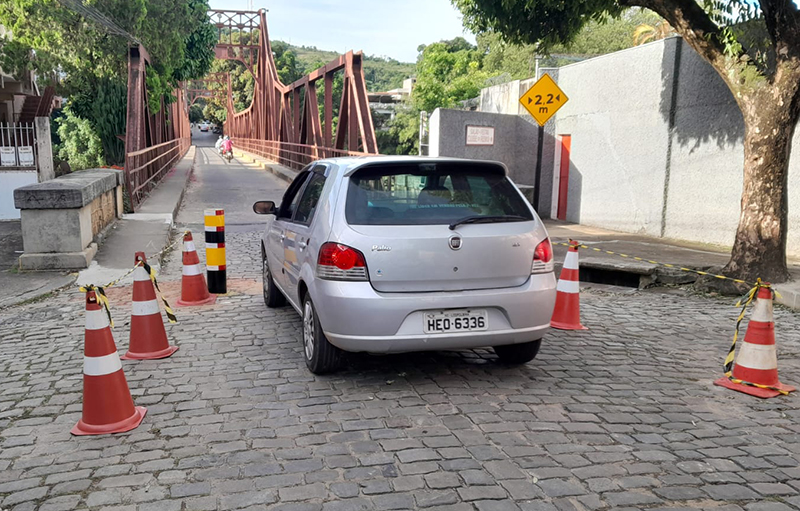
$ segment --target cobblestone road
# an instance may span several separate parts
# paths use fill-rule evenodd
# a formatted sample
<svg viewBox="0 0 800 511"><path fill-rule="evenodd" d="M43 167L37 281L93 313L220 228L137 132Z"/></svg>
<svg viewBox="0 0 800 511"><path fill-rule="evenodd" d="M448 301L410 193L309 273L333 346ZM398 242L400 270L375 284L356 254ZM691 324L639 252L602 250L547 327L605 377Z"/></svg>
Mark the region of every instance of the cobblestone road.
<svg viewBox="0 0 800 511"><path fill-rule="evenodd" d="M76 291L63 292L44 301L0 312L0 507L7 510L115 509L153 511L255 509L312 510L424 509L471 510L563 510L695 508L760 511L800 509L800 398L793 396L764 401L713 386L729 342L736 313L730 301L688 296L680 292L592 291L583 294L583 319L591 331L549 333L536 361L514 369L500 365L490 350L384 356L350 355L346 369L331 376L317 377L306 371L301 354L300 321L293 309L266 310L260 295L258 232L229 232L230 293L211 307L178 309L179 325L167 325L168 336L181 350L162 361L122 362L136 404L149 408L143 424L130 433L101 437L70 437L69 430L80 417L84 297ZM800 383L800 316L781 310L776 311L781 374L787 382ZM117 325L114 334L119 350L127 349L131 289L126 287L109 290ZM161 280L173 302L179 293L180 253L168 256Z"/></svg>

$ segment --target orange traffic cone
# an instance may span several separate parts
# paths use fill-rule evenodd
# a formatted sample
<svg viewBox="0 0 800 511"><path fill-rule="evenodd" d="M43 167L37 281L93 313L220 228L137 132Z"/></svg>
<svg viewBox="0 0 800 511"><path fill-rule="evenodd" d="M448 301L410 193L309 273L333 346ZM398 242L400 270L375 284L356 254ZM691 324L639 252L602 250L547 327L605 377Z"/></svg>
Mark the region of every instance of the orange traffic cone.
<svg viewBox="0 0 800 511"><path fill-rule="evenodd" d="M110 328L109 318L99 302L95 291L89 290L86 299L86 320L84 358L83 399L82 417L70 432L74 435L94 435L124 432L136 428L142 421L146 413L145 407L135 407L128 387Z"/></svg>
<svg viewBox="0 0 800 511"><path fill-rule="evenodd" d="M129 350L121 359L157 359L169 357L178 350L178 346L169 346L153 283L144 267L140 265L134 271L134 278ZM137 262L146 263L146 258L143 252L137 252L135 256Z"/></svg>
<svg viewBox="0 0 800 511"><path fill-rule="evenodd" d="M772 292L769 287L760 287L757 296L752 316L747 328L745 336L734 365L732 375L726 372L726 376L716 380L713 384L762 398L770 398L785 393L795 391L795 387L783 384L779 380L778 376L774 326ZM730 371L728 366L725 371Z"/></svg>
<svg viewBox="0 0 800 511"><path fill-rule="evenodd" d="M216 295L209 293L193 240L191 232L185 232L183 242L183 266L182 277L181 298L177 301L177 305L182 306L189 306L211 304L216 301Z"/></svg>
<svg viewBox="0 0 800 511"><path fill-rule="evenodd" d="M564 330L586 330L587 328L580 323L579 275L578 248L578 242L570 240L570 244L557 285L557 292L554 310L550 325L554 328Z"/></svg>

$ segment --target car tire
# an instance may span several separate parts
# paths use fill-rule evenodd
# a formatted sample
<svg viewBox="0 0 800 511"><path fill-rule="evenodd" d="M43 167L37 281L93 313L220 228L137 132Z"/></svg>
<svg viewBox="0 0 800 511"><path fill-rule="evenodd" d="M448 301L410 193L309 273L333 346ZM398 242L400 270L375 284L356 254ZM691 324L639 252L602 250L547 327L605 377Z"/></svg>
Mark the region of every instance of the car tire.
<svg viewBox="0 0 800 511"><path fill-rule="evenodd" d="M268 265L267 257L262 252L262 272L263 296L265 304L268 308L277 308L285 305L285 297L275 284Z"/></svg>
<svg viewBox="0 0 800 511"><path fill-rule="evenodd" d="M322 329L310 296L306 295L303 302L303 327L302 331L303 337L303 354L308 369L315 374L323 374L335 371L339 366L341 351L328 341Z"/></svg>
<svg viewBox="0 0 800 511"><path fill-rule="evenodd" d="M529 362L535 358L540 348L541 343L541 339L536 340L524 343L498 346L493 347L496 354L502 363L513 365L523 364Z"/></svg>

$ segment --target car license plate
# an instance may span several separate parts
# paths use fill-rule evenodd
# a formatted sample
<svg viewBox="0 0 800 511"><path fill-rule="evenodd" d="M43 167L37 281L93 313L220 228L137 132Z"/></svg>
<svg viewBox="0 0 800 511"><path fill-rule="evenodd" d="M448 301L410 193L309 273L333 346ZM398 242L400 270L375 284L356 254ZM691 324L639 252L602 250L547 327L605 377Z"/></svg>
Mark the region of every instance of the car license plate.
<svg viewBox="0 0 800 511"><path fill-rule="evenodd" d="M488 329L488 315L486 309L459 309L457 310L432 311L423 313L423 329L425 333L431 334L476 331L482 331Z"/></svg>

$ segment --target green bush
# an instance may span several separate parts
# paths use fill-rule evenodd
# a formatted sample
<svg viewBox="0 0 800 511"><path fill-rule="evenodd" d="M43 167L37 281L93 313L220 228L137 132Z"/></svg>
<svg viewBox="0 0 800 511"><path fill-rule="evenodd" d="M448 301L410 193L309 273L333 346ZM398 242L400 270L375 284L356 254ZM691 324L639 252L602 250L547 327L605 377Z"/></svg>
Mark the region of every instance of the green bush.
<svg viewBox="0 0 800 511"><path fill-rule="evenodd" d="M62 115L56 121L58 125L57 131L60 142L57 148L57 159L68 162L72 170L79 170L100 167L105 165L103 146L102 141L88 120L77 117L68 106L63 109Z"/></svg>

